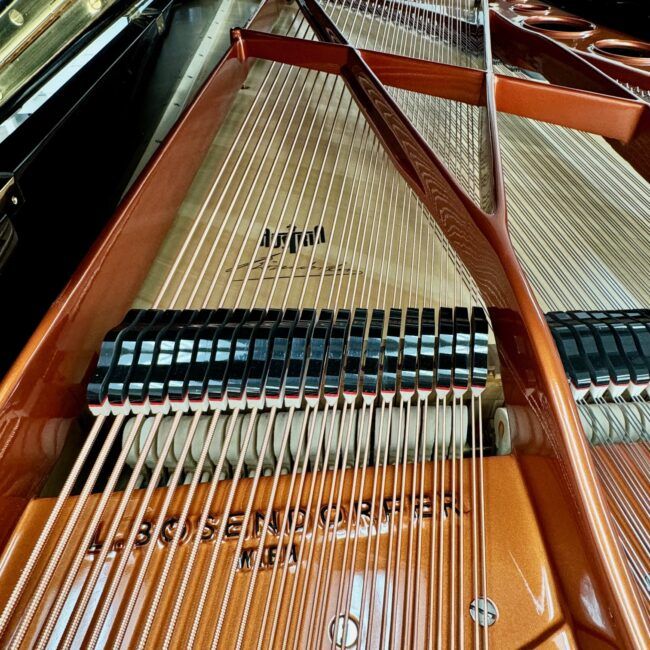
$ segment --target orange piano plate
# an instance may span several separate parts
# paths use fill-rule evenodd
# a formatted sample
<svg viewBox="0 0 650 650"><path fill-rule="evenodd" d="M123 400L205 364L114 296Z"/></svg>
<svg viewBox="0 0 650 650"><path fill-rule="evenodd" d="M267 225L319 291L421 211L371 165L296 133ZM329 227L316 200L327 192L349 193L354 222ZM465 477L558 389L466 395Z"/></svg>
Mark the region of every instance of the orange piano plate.
<svg viewBox="0 0 650 650"><path fill-rule="evenodd" d="M350 625L364 624L358 632L369 647L380 647L380 637L393 635L399 640L410 634L419 647L427 647L428 634L443 635L443 648L450 645L451 602L455 600L456 635L464 618L465 645L471 646L475 623L470 614L470 604L482 590L474 586L472 576L482 559L475 557L473 521L471 459L464 460L464 507L451 508L449 461L442 510L439 489L432 501L434 463L425 463L422 508L418 486L415 508L409 496L392 510L393 468L388 468L382 498L375 496L375 508L370 527L374 469L367 469L362 497L354 500L350 528L359 534L347 535L352 477L345 478L336 526L324 527L327 515L323 505L314 533L313 510L307 520L308 535L302 535L311 477L306 478L300 501L294 494L289 505L290 518L298 513L293 537L289 538L290 526L284 527L290 476L280 477L271 514L265 521L271 478L261 479L249 517L245 518L251 479L242 479L237 487L214 572L206 572L221 522L219 515L229 491L229 480L222 481L212 502L187 590L172 637L174 647L183 646L192 629L203 585L209 583L204 613L196 632L196 643L204 648L214 637L218 616L224 605L224 592L230 570L235 570L220 647L229 647L243 628L243 647L255 647L262 631L265 646L284 647L299 633L302 648L319 612L322 627L332 625L339 590L348 594ZM532 507L514 457L493 457L484 462L486 516L487 592L497 611L496 621L487 628L490 643L497 647L521 647L550 640L563 628L566 618ZM161 535L154 541L150 535L166 491L159 489L148 507L133 549L123 548L139 500L137 491L132 497L91 598L97 607L121 554L132 553L107 618L113 623L102 628L100 646L111 645L134 587L142 556L151 544L155 547L124 641L130 645L136 644L146 621L187 490L180 486L168 510ZM200 484L192 501L186 523L150 633L148 647L161 647L188 560L208 485ZM0 565L0 603L5 601L52 507L52 499L37 499L30 504L8 545ZM60 642L81 587L102 544L102 536L121 495L114 493L105 512L51 640ZM459 584L454 599L450 591L451 525L455 523L457 562L460 550L460 510L464 521L463 547L465 564L462 603ZM42 614L35 617L27 638L35 640L65 573L57 570L42 606ZM325 538L324 575L333 537L335 541L329 579L316 579ZM79 648L93 623L93 608L88 608L74 642ZM79 522L68 548L71 555L88 523L87 514ZM392 564L386 566L391 514L394 518ZM61 520L75 505L75 498L68 499ZM407 466L406 485L411 486L413 465ZM437 530L433 557L431 553L432 527ZM443 524L442 559L439 542L440 520ZM396 561L398 538L402 538L399 566ZM45 547L41 562L46 562L52 545ZM328 494L332 472L325 478L324 489ZM440 559L443 563L442 585L437 574ZM93 497L86 510L91 513L98 497ZM279 615L272 640L273 614ZM443 619L430 618L430 612L441 612ZM390 625L393 606L398 625ZM365 590L364 617L359 611ZM284 532L284 542L278 548L279 532ZM35 583L40 575L38 566L31 581ZM249 598L250 612L241 611ZM432 557L435 575L430 581ZM295 626L302 611L302 626ZM572 638L565 628L562 638ZM333 508L328 521L336 520ZM302 555L299 572L295 562ZM372 609L373 628L368 629ZM442 608L436 607L441 592ZM349 568L355 554L355 569ZM346 571L341 570L345 553ZM288 606L293 593L294 607Z"/></svg>

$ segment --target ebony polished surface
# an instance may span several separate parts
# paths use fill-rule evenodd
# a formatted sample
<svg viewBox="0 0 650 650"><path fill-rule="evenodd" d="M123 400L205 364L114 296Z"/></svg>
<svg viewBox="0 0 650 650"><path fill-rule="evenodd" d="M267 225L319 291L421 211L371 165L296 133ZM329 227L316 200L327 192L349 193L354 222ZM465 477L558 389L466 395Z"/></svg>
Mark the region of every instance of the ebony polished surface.
<svg viewBox="0 0 650 650"><path fill-rule="evenodd" d="M228 23L246 22L254 3L228 0L191 0L173 5L164 1L148 5L146 12L154 6L160 17L143 28L143 33L121 40L94 69L82 70L74 93L85 90L78 102L70 102L71 91L59 92L34 112L18 109L13 120L0 125L0 171L19 175L19 185L25 201L12 219L19 241L6 265L0 271L0 293L4 313L12 315L0 323L3 344L0 348L0 377L5 373L100 232L131 183L228 45ZM220 9L227 19L205 48L207 29L215 30L215 19ZM179 94L177 90L188 70L194 81ZM190 67L202 43L204 65ZM37 99L44 94L41 86L29 97ZM132 21L142 28L147 16Z"/></svg>
<svg viewBox="0 0 650 650"><path fill-rule="evenodd" d="M571 13L593 21L597 24L617 30L644 40L650 39L650 4L645 0L558 0L551 4Z"/></svg>

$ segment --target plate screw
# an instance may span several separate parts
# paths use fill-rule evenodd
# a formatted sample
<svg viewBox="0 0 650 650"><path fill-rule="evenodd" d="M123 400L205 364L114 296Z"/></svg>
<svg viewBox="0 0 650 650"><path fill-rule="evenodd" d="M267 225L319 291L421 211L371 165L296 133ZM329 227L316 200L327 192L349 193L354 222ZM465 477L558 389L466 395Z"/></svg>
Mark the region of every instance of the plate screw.
<svg viewBox="0 0 650 650"><path fill-rule="evenodd" d="M495 623L498 617L498 611L495 604L489 598L481 597L470 602L469 610L471 618L476 621L478 619L479 626L485 626L489 627Z"/></svg>
<svg viewBox="0 0 650 650"><path fill-rule="evenodd" d="M356 646L359 633L358 623L354 617L348 615L346 620L346 616L341 615L331 621L329 628L330 639L334 641L336 646L342 648L351 648Z"/></svg>

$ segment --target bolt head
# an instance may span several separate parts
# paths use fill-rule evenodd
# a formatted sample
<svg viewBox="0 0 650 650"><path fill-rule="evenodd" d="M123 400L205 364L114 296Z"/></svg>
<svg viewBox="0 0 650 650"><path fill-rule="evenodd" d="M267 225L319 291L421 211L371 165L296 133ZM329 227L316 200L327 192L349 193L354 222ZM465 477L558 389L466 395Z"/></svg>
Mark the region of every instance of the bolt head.
<svg viewBox="0 0 650 650"><path fill-rule="evenodd" d="M469 612L471 617L474 621L478 621L479 625L483 627L488 627L494 624L498 618L498 611L496 606L490 598L480 597L471 601L469 608Z"/></svg>

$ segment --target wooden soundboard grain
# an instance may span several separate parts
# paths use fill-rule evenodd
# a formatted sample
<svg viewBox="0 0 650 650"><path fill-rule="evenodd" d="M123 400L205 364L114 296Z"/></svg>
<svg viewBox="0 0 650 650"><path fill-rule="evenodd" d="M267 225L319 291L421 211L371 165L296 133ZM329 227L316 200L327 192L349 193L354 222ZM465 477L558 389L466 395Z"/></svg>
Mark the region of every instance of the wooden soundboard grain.
<svg viewBox="0 0 650 650"><path fill-rule="evenodd" d="M288 75L287 89L298 79L288 104L294 103L305 80L306 89L297 112L305 118L299 131L289 130L286 140L268 138L257 125L245 147L237 137L269 64L256 62L226 122L219 132L135 303L137 307L152 306L193 222L198 218L201 225L194 233L171 283L158 306L187 306L348 307L384 308L417 306L470 305L478 300L474 284L433 221L393 167L339 78L284 67L274 93ZM300 232L323 228L324 240L293 252L286 246L271 250L263 245L266 227L273 237L293 228ZM232 182L218 175L220 169L236 166ZM175 303L172 298L186 270L188 277ZM278 134L286 131L289 114L278 119ZM201 246L203 226L216 209ZM314 81L314 94L309 102L303 101ZM280 102L273 93L269 106L278 106ZM314 128L309 132L310 121L315 114ZM200 211L207 196L207 210ZM234 157L226 160L234 146Z"/></svg>

